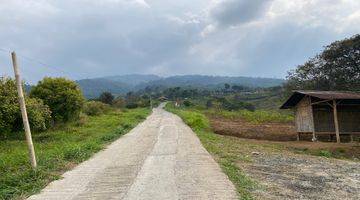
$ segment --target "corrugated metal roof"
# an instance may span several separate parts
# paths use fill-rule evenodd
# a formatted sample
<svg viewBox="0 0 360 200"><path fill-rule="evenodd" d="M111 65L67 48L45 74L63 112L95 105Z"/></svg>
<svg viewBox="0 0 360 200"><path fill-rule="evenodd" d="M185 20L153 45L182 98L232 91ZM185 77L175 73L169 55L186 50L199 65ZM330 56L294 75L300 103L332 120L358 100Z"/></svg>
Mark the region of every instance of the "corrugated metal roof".
<svg viewBox="0 0 360 200"><path fill-rule="evenodd" d="M286 109L291 108L295 106L300 102L303 97L308 96L315 97L324 100L343 100L347 99L350 100L360 100L360 94L358 93L353 92L335 91L308 91L300 90L298 91L294 91L292 95L290 97L280 108L281 109Z"/></svg>
<svg viewBox="0 0 360 200"><path fill-rule="evenodd" d="M360 99L360 94L358 93L352 92L334 91L295 91L295 92L315 97L326 100L341 99Z"/></svg>

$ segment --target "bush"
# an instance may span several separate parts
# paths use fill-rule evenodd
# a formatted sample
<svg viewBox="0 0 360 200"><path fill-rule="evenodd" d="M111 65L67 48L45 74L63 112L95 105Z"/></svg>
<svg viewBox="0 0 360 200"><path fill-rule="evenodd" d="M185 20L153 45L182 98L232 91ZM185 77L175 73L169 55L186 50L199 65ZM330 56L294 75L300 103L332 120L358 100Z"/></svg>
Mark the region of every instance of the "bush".
<svg viewBox="0 0 360 200"><path fill-rule="evenodd" d="M130 109L134 109L138 107L138 104L136 103L128 103L126 106L126 108Z"/></svg>
<svg viewBox="0 0 360 200"><path fill-rule="evenodd" d="M101 102L95 101L90 101L85 103L83 111L88 115L93 116L100 115L106 112L110 109L108 105Z"/></svg>
<svg viewBox="0 0 360 200"><path fill-rule="evenodd" d="M186 100L183 102L184 106L188 107L192 105L191 101L187 100Z"/></svg>
<svg viewBox="0 0 360 200"><path fill-rule="evenodd" d="M52 112L52 118L57 122L65 122L69 121L73 119L78 119L81 110L84 103L84 98L81 91L78 86L75 82L64 78L51 78L47 77L38 83L38 85L32 88L30 93L30 97L42 99L45 104L49 106Z"/></svg>
<svg viewBox="0 0 360 200"><path fill-rule="evenodd" d="M137 102L137 105L140 107L149 107L150 105L150 100L148 99L141 99L141 100Z"/></svg>
<svg viewBox="0 0 360 200"><path fill-rule="evenodd" d="M14 123L17 117L17 114L19 110L18 100L17 97L15 81L11 79L7 78L1 78L0 81L0 130L0 134L3 133L9 132L14 129L13 128Z"/></svg>
<svg viewBox="0 0 360 200"><path fill-rule="evenodd" d="M0 133L4 135L12 131L18 131L23 129L23 125L21 113L20 108L18 101L17 91L15 81L11 79L7 78L0 78ZM41 131L45 130L51 126L51 112L48 106L43 104L43 103L40 99L25 97L26 104L29 121L30 126L32 130Z"/></svg>
<svg viewBox="0 0 360 200"><path fill-rule="evenodd" d="M30 126L33 130L42 131L46 130L47 129L52 126L51 113L50 108L46 105L44 105L42 100L33 98L27 98L26 100L27 110L29 121ZM19 112L19 118L21 117Z"/></svg>
<svg viewBox="0 0 360 200"><path fill-rule="evenodd" d="M113 103L114 97L110 92L103 92L99 97L99 101L101 101L103 103L111 105Z"/></svg>
<svg viewBox="0 0 360 200"><path fill-rule="evenodd" d="M250 103L245 102L236 100L237 99L229 98L231 99L224 98L220 98L219 100L222 108L229 111L237 110L241 110L245 109L246 110L253 111L255 110L255 106Z"/></svg>
<svg viewBox="0 0 360 200"><path fill-rule="evenodd" d="M125 106L125 100L122 98L121 97L117 97L113 102L112 106L116 108L124 108Z"/></svg>

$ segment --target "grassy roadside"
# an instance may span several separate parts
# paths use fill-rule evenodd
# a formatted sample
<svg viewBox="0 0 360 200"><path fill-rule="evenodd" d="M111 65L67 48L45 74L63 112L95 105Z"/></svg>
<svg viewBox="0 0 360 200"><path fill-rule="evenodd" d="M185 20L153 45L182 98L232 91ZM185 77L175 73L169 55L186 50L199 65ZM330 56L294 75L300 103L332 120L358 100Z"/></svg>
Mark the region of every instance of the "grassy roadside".
<svg viewBox="0 0 360 200"><path fill-rule="evenodd" d="M230 119L242 118L249 122L256 124L261 123L269 122L284 123L288 123L293 122L294 118L292 114L286 114L274 111L266 110L262 110L250 111L246 110L232 111L227 111L221 110L219 111L215 110L211 110L206 112L206 114L219 116Z"/></svg>
<svg viewBox="0 0 360 200"><path fill-rule="evenodd" d="M234 184L239 194L240 199L253 199L253 196L251 195L251 191L258 187L257 183L249 178L237 165L237 162L240 160L246 162L252 161L247 158L236 152L236 145L233 141L226 137L220 135L214 134L211 130L209 122L206 116L200 113L195 111L183 110L174 108L171 104L167 104L165 109L181 117L184 121L187 124L191 127L198 136L202 143L209 153L211 153L214 158L220 165L223 171L227 174L229 178Z"/></svg>
<svg viewBox="0 0 360 200"><path fill-rule="evenodd" d="M59 178L63 172L70 169L79 163L89 158L96 152L102 149L107 144L126 133L146 118L150 111L149 109L139 108L121 112L119 111L112 111L103 115L99 116L88 117L82 124L76 123L68 124L59 129L51 130L37 134L33 134L33 138L37 155L39 168L35 171L31 170L28 158L26 145L23 138L0 141L0 199L22 199L31 194L38 192L50 182Z"/></svg>

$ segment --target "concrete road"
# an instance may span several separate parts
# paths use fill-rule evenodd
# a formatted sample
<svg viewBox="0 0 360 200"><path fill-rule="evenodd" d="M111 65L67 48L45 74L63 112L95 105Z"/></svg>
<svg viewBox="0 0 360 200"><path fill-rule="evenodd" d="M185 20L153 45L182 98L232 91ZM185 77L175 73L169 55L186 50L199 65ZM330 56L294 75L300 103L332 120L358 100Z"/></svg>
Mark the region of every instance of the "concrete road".
<svg viewBox="0 0 360 200"><path fill-rule="evenodd" d="M52 182L38 194L30 197L31 200L63 200L74 199L78 200L89 199L97 199L101 200L112 199L123 199L127 200L144 199L158 200L169 199L173 200L180 199L217 199L221 200L232 199L238 199L237 194L233 185L217 164L201 144L198 138L188 126L184 124L180 118L157 107L149 117L130 132L111 144L104 150L98 153L72 170L64 174L62 179Z"/></svg>

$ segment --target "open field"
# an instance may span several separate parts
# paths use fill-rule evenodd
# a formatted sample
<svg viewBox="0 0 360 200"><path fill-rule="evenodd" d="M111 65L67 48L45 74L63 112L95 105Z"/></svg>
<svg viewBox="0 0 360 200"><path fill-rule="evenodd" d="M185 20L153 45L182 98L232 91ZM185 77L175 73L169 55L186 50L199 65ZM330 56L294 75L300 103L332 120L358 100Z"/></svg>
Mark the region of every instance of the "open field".
<svg viewBox="0 0 360 200"><path fill-rule="evenodd" d="M297 138L297 134L294 127L291 123L269 122L258 123L250 122L241 118L233 118L231 119L219 116L211 115L209 118L211 122L211 125L213 129L217 134L234 136L243 138L256 139L270 140L279 141L295 141Z"/></svg>
<svg viewBox="0 0 360 200"><path fill-rule="evenodd" d="M206 148L220 164L225 172L236 186L239 193L242 199L343 199L359 199L360 189L360 164L359 160L360 156L360 146L357 144L339 144L319 142L315 143L305 141L299 142L295 141L285 142L249 139L215 134L210 125L212 121L199 111L182 109L177 109L169 105L168 109L182 117L186 123L190 125L195 131Z"/></svg>
<svg viewBox="0 0 360 200"><path fill-rule="evenodd" d="M60 128L41 133L33 134L33 137L39 165L36 171L31 170L28 160L27 147L22 135L15 135L12 139L0 141L0 169L1 173L0 180L0 199L22 199L31 194L38 192L50 182L59 178L62 173L72 168L79 163L87 159L100 150L107 144L126 133L134 127L148 115L150 111L149 109L132 109L121 111L113 111L100 116L89 117L81 123L67 124Z"/></svg>

